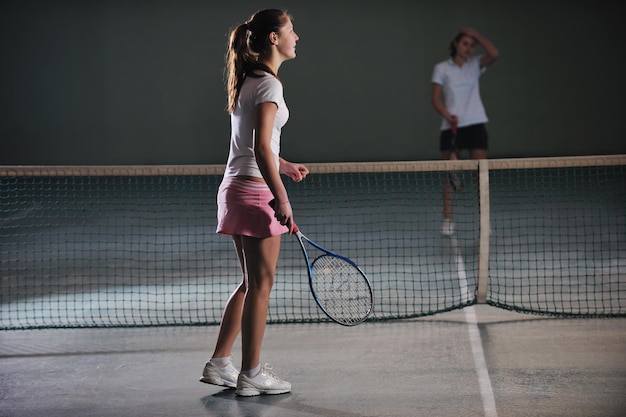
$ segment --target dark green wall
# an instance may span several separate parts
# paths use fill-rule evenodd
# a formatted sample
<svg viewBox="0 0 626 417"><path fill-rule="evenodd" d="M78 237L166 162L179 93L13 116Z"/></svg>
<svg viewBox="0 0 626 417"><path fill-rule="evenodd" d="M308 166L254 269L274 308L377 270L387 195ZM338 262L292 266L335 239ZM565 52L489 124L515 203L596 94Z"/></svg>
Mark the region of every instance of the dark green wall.
<svg viewBox="0 0 626 417"><path fill-rule="evenodd" d="M625 96L623 45L626 38L619 2L601 0L596 2L532 1L528 2L428 0L422 1L375 1L279 0L266 6L284 8L293 14L295 27L300 39L297 59L284 64L280 72L292 118L283 131L283 157L304 162L437 159L438 118L429 101L432 65L446 58L448 41L461 26L471 26L489 37L501 51L501 59L481 78L482 94L488 113L491 157L513 157L626 153L623 119ZM246 19L261 3L252 0L227 2L180 0L0 1L0 164L158 164L225 163L230 133L222 75L226 38L230 27Z"/></svg>

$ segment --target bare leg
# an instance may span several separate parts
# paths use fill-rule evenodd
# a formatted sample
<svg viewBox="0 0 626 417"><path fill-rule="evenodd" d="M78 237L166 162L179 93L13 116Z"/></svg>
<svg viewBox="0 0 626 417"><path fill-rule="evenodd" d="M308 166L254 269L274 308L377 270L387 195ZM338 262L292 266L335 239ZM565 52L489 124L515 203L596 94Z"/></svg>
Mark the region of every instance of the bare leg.
<svg viewBox="0 0 626 417"><path fill-rule="evenodd" d="M485 149L470 149L469 152L469 157L472 159L476 160L483 159L487 159L487 150Z"/></svg>
<svg viewBox="0 0 626 417"><path fill-rule="evenodd" d="M242 371L253 369L260 364L261 347L265 330L270 295L274 282L275 274L280 248L281 237L277 236L261 239L243 236L242 245L248 278L247 289L243 306L243 312L241 324L242 340Z"/></svg>
<svg viewBox="0 0 626 417"><path fill-rule="evenodd" d="M487 150L485 149L470 149L469 151L469 155L470 159L476 160L487 159ZM476 189L478 196L479 199L480 197L480 193L478 181L478 174L477 172L473 172L472 177L473 183Z"/></svg>
<svg viewBox="0 0 626 417"><path fill-rule="evenodd" d="M449 179L448 175L446 175L443 186L443 215L444 219L453 220L453 210L455 195L454 189ZM458 159L455 157L450 158L450 152L445 150L442 154L442 159L446 160L451 159Z"/></svg>
<svg viewBox="0 0 626 417"><path fill-rule="evenodd" d="M226 304L222 318L216 346L212 358L222 358L231 356L233 344L241 329L241 320L246 288L246 273L245 260L242 248L242 236L233 236L233 240L242 271L242 281L231 295Z"/></svg>

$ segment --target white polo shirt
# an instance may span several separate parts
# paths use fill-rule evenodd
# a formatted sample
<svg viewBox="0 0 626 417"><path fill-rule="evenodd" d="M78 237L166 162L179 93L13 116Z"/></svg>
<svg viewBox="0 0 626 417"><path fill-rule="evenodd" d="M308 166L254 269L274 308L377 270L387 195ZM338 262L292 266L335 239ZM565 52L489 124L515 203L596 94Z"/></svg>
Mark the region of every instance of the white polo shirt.
<svg viewBox="0 0 626 417"><path fill-rule="evenodd" d="M259 169L254 154L254 113L256 105L267 102L274 102L278 108L272 132L271 147L277 168L279 168L279 161L281 129L286 123L289 117L289 112L283 96L283 87L280 81L270 74L263 72L259 72L260 77L246 77L241 89L235 108L231 115L231 135L229 156L224 177L243 175L263 178Z"/></svg>
<svg viewBox="0 0 626 417"><path fill-rule="evenodd" d="M479 78L486 69L480 67L480 62L481 56L473 56L461 67L457 66L451 58L435 65L432 77L432 83L441 84L443 91L444 104L449 112L457 116L459 121L458 126L460 127L487 122L488 120L480 95L479 84ZM441 130L450 129L450 123L444 118L441 125Z"/></svg>

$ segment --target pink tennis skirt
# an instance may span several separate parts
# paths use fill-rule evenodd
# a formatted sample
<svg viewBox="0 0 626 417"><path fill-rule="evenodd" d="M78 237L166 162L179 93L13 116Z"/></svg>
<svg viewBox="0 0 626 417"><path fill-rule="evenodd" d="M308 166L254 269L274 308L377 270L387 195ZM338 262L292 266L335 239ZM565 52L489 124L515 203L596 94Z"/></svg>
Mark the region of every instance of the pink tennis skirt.
<svg viewBox="0 0 626 417"><path fill-rule="evenodd" d="M274 210L269 206L269 202L274 198L268 186L264 183L233 177L224 177L219 188L217 198L217 233L228 235L242 235L260 238L264 238L283 234L288 232L288 228L282 225L274 216Z"/></svg>

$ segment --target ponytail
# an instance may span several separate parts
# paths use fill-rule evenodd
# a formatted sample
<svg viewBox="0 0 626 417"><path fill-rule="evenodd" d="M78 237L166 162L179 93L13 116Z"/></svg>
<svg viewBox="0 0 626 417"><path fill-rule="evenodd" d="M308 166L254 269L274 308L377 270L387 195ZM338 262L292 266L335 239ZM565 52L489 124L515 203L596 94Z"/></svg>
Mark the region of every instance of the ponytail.
<svg viewBox="0 0 626 417"><path fill-rule="evenodd" d="M230 113L234 111L240 91L246 76L255 77L254 71L259 70L269 73L276 77L275 73L266 65L258 60L260 55L270 48L269 36L270 32L279 32L287 20L288 15L284 11L276 9L266 9L256 13L247 21L231 31L227 47L225 73L228 101L226 110Z"/></svg>
<svg viewBox="0 0 626 417"><path fill-rule="evenodd" d="M228 97L227 111L230 113L234 110L236 101L238 97L241 86L245 77L244 63L246 60L251 61L253 57L249 57L247 45L248 31L246 24L242 24L235 28L231 33L228 45L226 57L226 85Z"/></svg>

